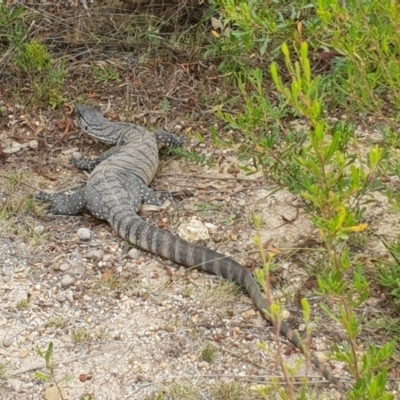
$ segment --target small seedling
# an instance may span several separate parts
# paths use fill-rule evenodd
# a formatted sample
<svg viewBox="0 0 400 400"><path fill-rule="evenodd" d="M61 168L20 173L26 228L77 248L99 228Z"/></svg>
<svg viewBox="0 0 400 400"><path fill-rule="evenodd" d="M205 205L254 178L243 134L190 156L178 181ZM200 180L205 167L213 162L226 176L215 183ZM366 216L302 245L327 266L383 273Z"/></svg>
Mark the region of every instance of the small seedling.
<svg viewBox="0 0 400 400"><path fill-rule="evenodd" d="M161 101L160 106L163 111L170 111L172 107L172 106L169 100L167 99L165 99Z"/></svg>
<svg viewBox="0 0 400 400"><path fill-rule="evenodd" d="M176 155L176 156L181 158L187 162L193 162L200 165L203 164L212 165L212 158L209 157L203 154L201 154L197 151L195 150L189 151L183 148L168 148L166 151L167 154L171 154Z"/></svg>
<svg viewBox="0 0 400 400"><path fill-rule="evenodd" d="M121 78L119 73L116 69L111 66L105 65L97 65L92 68L92 72L94 77L95 82L100 83L105 83L111 81L120 82Z"/></svg>
<svg viewBox="0 0 400 400"><path fill-rule="evenodd" d="M0 379L4 378L6 374L7 370L7 363L5 362L0 362Z"/></svg>
<svg viewBox="0 0 400 400"><path fill-rule="evenodd" d="M58 317L56 317L48 321L47 326L57 329L64 328L66 327L67 323L66 319L60 316Z"/></svg>
<svg viewBox="0 0 400 400"><path fill-rule="evenodd" d="M72 335L72 339L74 343L79 344L86 342L90 340L90 335L86 328L82 327L83 328L78 328L73 331Z"/></svg>
<svg viewBox="0 0 400 400"><path fill-rule="evenodd" d="M202 359L207 362L209 363L213 363L217 354L218 350L215 346L210 343L207 343L206 347L203 349L202 354Z"/></svg>
<svg viewBox="0 0 400 400"><path fill-rule="evenodd" d="M18 301L16 306L18 310L28 309L30 307L30 303L28 299L22 299Z"/></svg>
<svg viewBox="0 0 400 400"><path fill-rule="evenodd" d="M183 297L186 298L190 298L194 291L194 289L192 288L185 288L185 289L182 294Z"/></svg>
<svg viewBox="0 0 400 400"><path fill-rule="evenodd" d="M56 379L55 368L52 361L53 353L53 344L54 343L50 342L45 352L38 347L36 347L36 353L45 360L45 366L48 373L44 373L39 371L34 372L35 377L40 380L45 382L52 381L57 388L61 400L67 400L64 392L60 386L57 377Z"/></svg>

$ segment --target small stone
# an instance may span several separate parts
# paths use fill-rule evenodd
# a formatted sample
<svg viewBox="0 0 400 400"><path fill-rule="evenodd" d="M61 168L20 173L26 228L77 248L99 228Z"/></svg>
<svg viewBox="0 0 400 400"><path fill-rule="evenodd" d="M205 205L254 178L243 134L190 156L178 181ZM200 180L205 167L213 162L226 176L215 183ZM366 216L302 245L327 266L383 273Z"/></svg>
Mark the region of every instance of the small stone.
<svg viewBox="0 0 400 400"><path fill-rule="evenodd" d="M328 361L329 361L329 357L328 357L322 352L316 352L315 354L320 362L324 363Z"/></svg>
<svg viewBox="0 0 400 400"><path fill-rule="evenodd" d="M53 386L51 387L46 389L44 393L44 399L47 400L60 400L67 399L67 396L65 392L61 387L60 390L55 386ZM61 395L60 393L61 390Z"/></svg>
<svg viewBox="0 0 400 400"><path fill-rule="evenodd" d="M98 267L101 268L106 268L111 269L112 267L112 263L108 261L99 261L98 263Z"/></svg>
<svg viewBox="0 0 400 400"><path fill-rule="evenodd" d="M82 153L78 152L79 151L74 151L72 154L73 159L74 159L78 160L83 158Z"/></svg>
<svg viewBox="0 0 400 400"><path fill-rule="evenodd" d="M66 294L62 291L60 291L55 297L56 300L61 303L65 301L66 299Z"/></svg>
<svg viewBox="0 0 400 400"><path fill-rule="evenodd" d="M33 230L34 230L35 233L39 235L43 234L45 230L45 227L42 225L36 225Z"/></svg>
<svg viewBox="0 0 400 400"><path fill-rule="evenodd" d="M58 268L58 270L61 270L59 271L65 272L70 269L70 265L66 263L61 264Z"/></svg>
<svg viewBox="0 0 400 400"><path fill-rule="evenodd" d="M11 346L12 344L12 340L8 339L4 339L2 345L3 343L3 347L7 348Z"/></svg>
<svg viewBox="0 0 400 400"><path fill-rule="evenodd" d="M24 349L20 350L20 357L22 358L26 358L28 357L30 353L28 349Z"/></svg>
<svg viewBox="0 0 400 400"><path fill-rule="evenodd" d="M86 228L79 228L77 232L79 239L87 241L88 239L89 241L91 237L91 233L90 229Z"/></svg>
<svg viewBox="0 0 400 400"><path fill-rule="evenodd" d="M10 153L15 153L21 150L22 146L22 145L16 142L13 142L11 146L12 147L10 147L3 149L3 153L12 154Z"/></svg>
<svg viewBox="0 0 400 400"><path fill-rule="evenodd" d="M300 332L304 332L306 329L306 325L303 323L301 323L298 328L299 333Z"/></svg>
<svg viewBox="0 0 400 400"><path fill-rule="evenodd" d="M195 218L192 218L189 223L185 223L179 226L177 232L180 237L188 241L193 242L201 240L208 240L210 236L208 230L202 222Z"/></svg>
<svg viewBox="0 0 400 400"><path fill-rule="evenodd" d="M127 279L131 278L131 273L128 271L123 271L121 274L121 276L125 279Z"/></svg>
<svg viewBox="0 0 400 400"><path fill-rule="evenodd" d="M168 326L165 326L164 330L167 332L174 332L176 330L174 326L170 325L166 325Z"/></svg>
<svg viewBox="0 0 400 400"><path fill-rule="evenodd" d="M182 125L178 124L176 125L175 125L174 129L176 132L180 132L182 129Z"/></svg>
<svg viewBox="0 0 400 400"><path fill-rule="evenodd" d="M38 149L38 141L36 140L31 140L29 143L29 147L32 149Z"/></svg>
<svg viewBox="0 0 400 400"><path fill-rule="evenodd" d="M133 248L128 252L128 256L132 259L136 259L138 258L140 254L138 250L139 249Z"/></svg>
<svg viewBox="0 0 400 400"><path fill-rule="evenodd" d="M242 313L242 315L245 319L249 319L255 317L256 315L256 313L254 309L250 309Z"/></svg>
<svg viewBox="0 0 400 400"><path fill-rule="evenodd" d="M61 281L61 285L64 287L67 287L73 285L75 281L74 277L70 276L71 275L67 275L63 277Z"/></svg>
<svg viewBox="0 0 400 400"><path fill-rule="evenodd" d="M87 258L90 259L97 261L99 261L103 259L104 255L104 251L100 249L98 250L92 250L87 253Z"/></svg>

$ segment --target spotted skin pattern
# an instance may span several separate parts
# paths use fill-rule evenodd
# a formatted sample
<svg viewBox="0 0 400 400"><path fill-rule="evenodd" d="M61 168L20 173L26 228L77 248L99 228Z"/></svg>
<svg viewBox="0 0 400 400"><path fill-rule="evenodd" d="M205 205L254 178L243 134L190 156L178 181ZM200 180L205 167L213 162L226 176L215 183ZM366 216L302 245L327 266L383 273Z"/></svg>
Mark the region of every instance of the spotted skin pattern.
<svg viewBox="0 0 400 400"><path fill-rule="evenodd" d="M162 146L180 146L183 141L165 130L153 133L142 127L124 122L111 122L106 119L96 110L85 105L77 105L76 110L81 128L87 134L105 143L116 145L96 160L75 160L74 162L79 168L92 170L86 186L70 196L40 193L38 198L52 203L53 212L57 214L75 215L85 208L98 218L107 220L117 233L125 239L143 249L187 267L194 267L203 271L219 275L244 287L263 317L275 326L279 326L279 332L286 337L299 349L305 353L322 374L326 378L342 390L347 390L346 385L330 373L325 366L303 343L299 334L284 321L278 322L271 314L271 308L251 273L234 260L210 249L186 241L141 219L137 213L143 203L160 205L160 201L149 187L159 164L158 151Z"/></svg>

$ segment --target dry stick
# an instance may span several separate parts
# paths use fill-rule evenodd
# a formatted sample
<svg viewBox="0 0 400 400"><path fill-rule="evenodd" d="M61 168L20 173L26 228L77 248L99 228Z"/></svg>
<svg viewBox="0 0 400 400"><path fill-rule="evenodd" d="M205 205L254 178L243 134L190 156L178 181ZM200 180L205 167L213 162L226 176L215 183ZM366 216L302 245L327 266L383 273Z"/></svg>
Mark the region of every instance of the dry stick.
<svg viewBox="0 0 400 400"><path fill-rule="evenodd" d="M203 194L227 193L234 194L249 190L264 190L264 189L268 190L269 188L268 186L250 187L244 187L225 189L220 189L216 188L212 190L204 190L201 186L182 184L176 183L175 185L177 186L191 188L199 190ZM170 190L165 190L161 189L157 191L161 191L170 192ZM294 222L292 221L288 221L287 223Z"/></svg>
<svg viewBox="0 0 400 400"><path fill-rule="evenodd" d="M95 357L102 355L104 355L104 351L93 354L90 354L78 356L67 360L65 361L61 361L55 362L52 364L54 368L55 367L62 363L62 364L66 364L74 362L79 360L83 360L88 358ZM27 373L46 368L45 364L40 366L32 367L28 369L16 372L16 373L7 376L9 377L13 377Z"/></svg>
<svg viewBox="0 0 400 400"><path fill-rule="evenodd" d="M244 362L250 363L259 368L264 369L267 371L269 370L266 366L259 364L249 359L242 357L242 356L228 350L223 347L219 348L224 352L225 352L233 356L238 358ZM271 362L273 362L272 360Z"/></svg>
<svg viewBox="0 0 400 400"><path fill-rule="evenodd" d="M174 174L165 173L161 174L158 174L157 177L164 176L169 176L176 177L176 176L188 178L197 178L201 179L218 180L229 180L237 181L258 182L265 182L265 179L261 179L243 178L223 177L208 176L202 175L196 175L178 174Z"/></svg>
<svg viewBox="0 0 400 400"><path fill-rule="evenodd" d="M224 374L220 376L226 378L231 378L243 380L248 382L267 383L275 384L277 382L283 384L287 383L281 378L277 377L269 377L249 375L240 375ZM293 385L304 385L303 379L308 379L308 383L313 385L317 385L324 384L329 386L332 383L326 379L318 379L318 377L314 379L310 379L305 376L297 376L295 381L293 381ZM216 378L216 375L202 374L202 377ZM354 383L354 380L349 380L348 383ZM302 381L297 381L300 380Z"/></svg>

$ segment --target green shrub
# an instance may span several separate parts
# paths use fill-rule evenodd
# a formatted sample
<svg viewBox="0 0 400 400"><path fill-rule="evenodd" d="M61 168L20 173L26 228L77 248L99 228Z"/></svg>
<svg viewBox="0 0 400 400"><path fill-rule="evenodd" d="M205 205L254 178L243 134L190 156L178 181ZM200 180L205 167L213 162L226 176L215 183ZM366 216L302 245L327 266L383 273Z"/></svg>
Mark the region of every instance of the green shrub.
<svg viewBox="0 0 400 400"><path fill-rule="evenodd" d="M15 64L18 68L22 76L28 78L32 91L31 96L25 101L29 104L50 104L53 109L67 101L63 94L64 86L68 73L64 61L56 63L44 44L38 40L34 39L31 42L23 44L15 56Z"/></svg>
<svg viewBox="0 0 400 400"><path fill-rule="evenodd" d="M48 68L51 60L51 56L48 52L46 46L37 39L33 39L30 43L24 43L20 48L21 51L16 55L15 59L15 63L18 68L25 73L32 74L43 71L44 69Z"/></svg>
<svg viewBox="0 0 400 400"><path fill-rule="evenodd" d="M245 0L213 0L213 4L219 9L220 17L213 19L214 33L213 43L208 53L222 57L220 68L226 73L234 71L248 71L248 66L256 64L265 72L270 62L281 60L280 47L285 42L292 51L303 41L308 41L312 56L314 72L323 75L319 88L322 95L328 100L331 107L341 107L352 113L366 112L382 117L385 113L385 104L398 110L400 105L400 64L398 60L400 53L400 21L397 3L390 0L373 0L369 1L351 0L344 2L340 0L319 0L312 2L305 0L281 1Z"/></svg>

